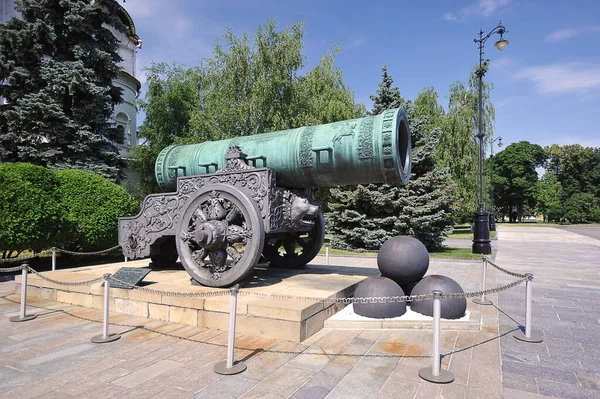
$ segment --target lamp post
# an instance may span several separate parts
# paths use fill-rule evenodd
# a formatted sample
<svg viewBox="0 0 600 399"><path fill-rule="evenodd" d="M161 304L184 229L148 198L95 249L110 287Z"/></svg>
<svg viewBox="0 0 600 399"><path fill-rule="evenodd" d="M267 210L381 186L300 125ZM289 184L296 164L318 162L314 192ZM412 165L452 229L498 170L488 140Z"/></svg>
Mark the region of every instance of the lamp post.
<svg viewBox="0 0 600 399"><path fill-rule="evenodd" d="M509 42L503 38L503 34L507 32L506 28L500 23L484 36L484 32L480 28L479 39L474 39L474 43L478 43L480 59L479 60L479 67L476 73L478 77L478 124L477 137L479 140L479 207L475 215L474 234L472 252L476 254L491 254L491 244L489 236L489 215L484 206L483 189L483 169L484 147L484 140L485 134L483 130L483 77L485 73L483 55L483 50L485 42L495 33L500 34L500 38L495 44L496 48L502 52Z"/></svg>
<svg viewBox="0 0 600 399"><path fill-rule="evenodd" d="M501 149L503 145L502 141L502 137L498 137L491 140L490 145L491 152L490 155L490 204L489 223L489 227L490 231L496 231L495 214L494 198L493 177L493 155L494 157L493 144L497 141L499 141L497 146Z"/></svg>

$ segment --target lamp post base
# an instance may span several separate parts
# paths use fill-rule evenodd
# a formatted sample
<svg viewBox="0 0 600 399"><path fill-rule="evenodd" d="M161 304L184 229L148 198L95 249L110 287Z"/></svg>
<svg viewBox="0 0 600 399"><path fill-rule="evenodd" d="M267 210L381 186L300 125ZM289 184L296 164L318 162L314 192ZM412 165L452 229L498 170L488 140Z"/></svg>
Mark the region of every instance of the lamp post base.
<svg viewBox="0 0 600 399"><path fill-rule="evenodd" d="M477 254L484 254L488 255L491 254L491 242L489 238L489 213L481 206L480 210L475 214L474 229L474 236L472 248L472 253Z"/></svg>
<svg viewBox="0 0 600 399"><path fill-rule="evenodd" d="M495 213L494 212L490 212L489 215L489 231L496 231Z"/></svg>

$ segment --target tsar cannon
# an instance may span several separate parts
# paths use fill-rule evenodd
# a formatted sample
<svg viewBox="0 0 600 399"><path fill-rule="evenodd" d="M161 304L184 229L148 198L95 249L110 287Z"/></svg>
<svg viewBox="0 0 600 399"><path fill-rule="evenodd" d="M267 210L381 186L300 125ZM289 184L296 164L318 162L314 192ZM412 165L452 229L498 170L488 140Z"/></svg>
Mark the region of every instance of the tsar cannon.
<svg viewBox="0 0 600 399"><path fill-rule="evenodd" d="M131 259L151 257L153 267L167 267L179 260L194 280L206 286L225 287L244 279L254 268L262 256L274 267L298 268L311 261L318 253L324 241L325 230L323 216L312 195L312 188L372 183L407 184L411 169L411 137L407 118L403 109L391 109L379 115L332 123L191 145L175 145L163 149L155 163L156 179L164 193L147 195L137 216L119 219L119 239L124 255Z"/></svg>

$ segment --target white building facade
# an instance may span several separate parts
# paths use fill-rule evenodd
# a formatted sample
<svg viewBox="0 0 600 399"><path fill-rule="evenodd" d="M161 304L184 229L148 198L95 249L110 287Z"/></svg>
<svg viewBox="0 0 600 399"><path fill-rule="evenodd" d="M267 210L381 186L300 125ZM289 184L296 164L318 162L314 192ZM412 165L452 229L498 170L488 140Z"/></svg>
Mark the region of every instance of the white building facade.
<svg viewBox="0 0 600 399"><path fill-rule="evenodd" d="M142 40L137 36L135 26L131 17L123 7L119 6L118 16L126 28L126 33L120 32L111 27L107 27L119 41L119 45L118 52L122 59L118 76L113 82L114 85L122 88L122 103L115 105L111 121L116 124L117 128L123 131L125 140L123 144L118 144L120 155L124 158L128 158L130 149L138 143L137 132L137 110L135 101L139 94L141 86L140 82L136 79L136 60L137 52L142 46ZM10 19L14 17L18 17L18 13L15 9L14 4L14 0L0 0L0 23L5 23ZM5 100L0 96L0 105L4 104Z"/></svg>

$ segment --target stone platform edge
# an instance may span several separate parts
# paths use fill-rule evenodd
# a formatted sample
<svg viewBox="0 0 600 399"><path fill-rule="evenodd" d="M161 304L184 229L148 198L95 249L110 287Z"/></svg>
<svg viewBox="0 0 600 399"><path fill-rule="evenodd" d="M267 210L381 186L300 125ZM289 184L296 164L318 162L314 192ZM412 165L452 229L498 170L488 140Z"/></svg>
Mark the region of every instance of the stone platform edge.
<svg viewBox="0 0 600 399"><path fill-rule="evenodd" d="M238 296L236 332L242 334L295 342L302 342L322 329L326 320L346 306L338 303L324 305L324 301L314 302L303 300L284 300L267 298ZM175 323L227 331L229 327L230 295L201 298L189 298L172 296L127 289L111 288L109 307L112 312L144 317ZM96 309L103 309L103 288L100 283L88 286L69 286L53 283L31 274L28 277L27 297L45 299ZM51 271L43 274L59 281L80 281L97 277L83 272L73 273L66 270ZM326 298L338 298L352 296L359 282L354 282ZM153 289L164 291L178 291L182 288L171 284L157 283L152 285ZM20 295L21 287L21 276L15 276L15 294ZM189 286L185 291L189 292L218 289Z"/></svg>

